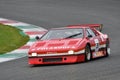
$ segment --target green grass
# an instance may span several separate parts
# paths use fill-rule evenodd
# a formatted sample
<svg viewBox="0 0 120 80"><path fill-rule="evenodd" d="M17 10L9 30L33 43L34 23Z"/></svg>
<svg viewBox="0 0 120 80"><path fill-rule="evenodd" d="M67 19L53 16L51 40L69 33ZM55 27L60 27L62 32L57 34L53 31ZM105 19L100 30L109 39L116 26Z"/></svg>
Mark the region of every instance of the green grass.
<svg viewBox="0 0 120 80"><path fill-rule="evenodd" d="M24 45L25 43L26 45L26 43L29 39L29 38L26 34L25 36L21 30L14 27L0 24L0 54L3 54L9 52L18 48Z"/></svg>

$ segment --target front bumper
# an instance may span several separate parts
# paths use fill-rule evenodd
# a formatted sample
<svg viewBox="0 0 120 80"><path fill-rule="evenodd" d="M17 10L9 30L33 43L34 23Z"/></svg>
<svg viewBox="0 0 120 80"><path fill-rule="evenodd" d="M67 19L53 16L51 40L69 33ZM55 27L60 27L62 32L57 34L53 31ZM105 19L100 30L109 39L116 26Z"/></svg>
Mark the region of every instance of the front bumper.
<svg viewBox="0 0 120 80"><path fill-rule="evenodd" d="M80 54L78 55L71 55L57 56L46 56L32 57L28 57L28 63L31 65L46 64L57 64L70 63L81 62L85 61L85 55L84 54Z"/></svg>

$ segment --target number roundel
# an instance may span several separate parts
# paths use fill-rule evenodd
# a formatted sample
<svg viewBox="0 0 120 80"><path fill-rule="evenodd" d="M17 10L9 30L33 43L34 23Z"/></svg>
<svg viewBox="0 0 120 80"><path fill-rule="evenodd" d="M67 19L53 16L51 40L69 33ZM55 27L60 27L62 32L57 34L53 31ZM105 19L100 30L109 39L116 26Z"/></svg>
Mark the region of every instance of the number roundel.
<svg viewBox="0 0 120 80"><path fill-rule="evenodd" d="M99 41L100 40L96 39L94 40L96 45L95 46L95 51L96 53L99 49Z"/></svg>

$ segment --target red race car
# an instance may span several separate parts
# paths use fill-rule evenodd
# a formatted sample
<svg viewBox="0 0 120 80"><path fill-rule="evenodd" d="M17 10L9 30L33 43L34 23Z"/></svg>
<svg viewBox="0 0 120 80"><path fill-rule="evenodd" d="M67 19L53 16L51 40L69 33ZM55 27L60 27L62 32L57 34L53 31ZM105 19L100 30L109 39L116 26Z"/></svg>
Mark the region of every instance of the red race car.
<svg viewBox="0 0 120 80"><path fill-rule="evenodd" d="M95 58L101 57L104 56L109 56L110 52L110 41L108 35L106 34L101 33L102 29L102 24L83 24L79 25L70 25L66 27L60 28L54 28L50 30L40 38L38 36L37 39L38 39L30 48L28 54L28 62L30 65L45 64L54 64L71 63L80 62L89 61Z"/></svg>

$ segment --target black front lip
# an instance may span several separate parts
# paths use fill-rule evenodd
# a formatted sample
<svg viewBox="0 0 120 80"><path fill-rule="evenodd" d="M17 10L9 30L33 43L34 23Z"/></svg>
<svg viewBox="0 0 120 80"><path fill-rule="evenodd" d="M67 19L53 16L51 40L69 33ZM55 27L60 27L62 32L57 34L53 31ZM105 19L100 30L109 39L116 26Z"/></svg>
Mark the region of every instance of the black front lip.
<svg viewBox="0 0 120 80"><path fill-rule="evenodd" d="M56 57L69 56L74 56L83 55L84 53L80 54L71 54L67 55L69 54L64 55L60 55L48 56L27 56L30 58L37 58L50 57Z"/></svg>

